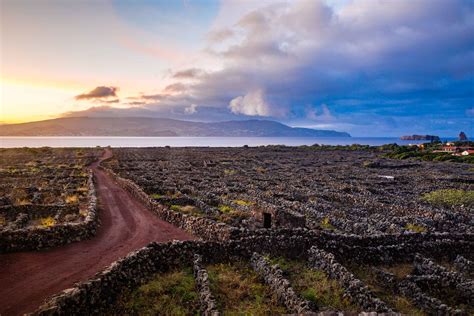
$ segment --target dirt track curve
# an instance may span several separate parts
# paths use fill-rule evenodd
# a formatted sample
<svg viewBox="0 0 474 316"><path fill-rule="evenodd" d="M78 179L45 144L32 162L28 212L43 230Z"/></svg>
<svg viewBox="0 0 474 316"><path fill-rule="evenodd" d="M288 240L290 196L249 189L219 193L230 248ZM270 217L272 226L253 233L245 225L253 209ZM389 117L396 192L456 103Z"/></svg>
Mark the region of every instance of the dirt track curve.
<svg viewBox="0 0 474 316"><path fill-rule="evenodd" d="M33 311L47 298L52 295L72 286L76 282L88 279L114 261L134 250L142 247L152 241L163 242L174 240L186 240L194 238L182 230L157 218L139 202L116 184L110 176L98 168L99 162L113 155L108 148L100 161L90 165L95 175L101 225L96 236L89 240L75 243L44 251L0 254L0 316L19 315Z"/></svg>

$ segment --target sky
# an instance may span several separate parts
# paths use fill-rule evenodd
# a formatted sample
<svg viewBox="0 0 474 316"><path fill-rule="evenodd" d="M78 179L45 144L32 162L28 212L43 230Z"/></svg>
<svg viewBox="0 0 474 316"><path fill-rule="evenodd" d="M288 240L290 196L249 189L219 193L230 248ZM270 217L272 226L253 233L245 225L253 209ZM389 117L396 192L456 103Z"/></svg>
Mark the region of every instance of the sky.
<svg viewBox="0 0 474 316"><path fill-rule="evenodd" d="M449 0L257 0L135 0L0 0L0 123L26 122L68 116L131 116L164 117L196 121L217 121L251 119L271 119L293 126L345 131L354 136L398 136L408 134L433 134L443 136L456 136L461 130L474 137L474 1Z"/></svg>

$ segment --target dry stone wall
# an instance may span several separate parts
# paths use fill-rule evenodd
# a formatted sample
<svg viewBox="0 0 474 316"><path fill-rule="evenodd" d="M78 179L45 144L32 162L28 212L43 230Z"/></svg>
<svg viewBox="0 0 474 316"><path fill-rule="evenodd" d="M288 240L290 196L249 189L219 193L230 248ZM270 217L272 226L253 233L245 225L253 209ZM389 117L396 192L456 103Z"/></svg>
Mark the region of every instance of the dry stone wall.
<svg viewBox="0 0 474 316"><path fill-rule="evenodd" d="M280 301L290 312L298 314L306 313L310 311L310 303L297 295L291 286L290 282L283 276L283 272L278 265L271 265L269 261L263 256L257 253L254 253L251 258L251 265L256 272L262 277L266 284L268 284Z"/></svg>
<svg viewBox="0 0 474 316"><path fill-rule="evenodd" d="M415 274L423 276L432 276L438 280L435 281L441 285L441 286L450 288L455 290L459 296L465 298L469 303L474 305L474 281L467 279L461 274L457 272L451 271L418 254L417 254L414 261L415 265Z"/></svg>
<svg viewBox="0 0 474 316"><path fill-rule="evenodd" d="M90 238L95 234L99 224L99 217L97 211L97 200L94 186L92 173L90 173L88 183L88 197L87 216L80 222L74 222L55 225L51 227L23 227L25 222L28 221L28 215L21 213L17 218L18 224L16 221L14 227L0 231L0 253L5 252L35 250L54 247L65 244ZM48 212L41 208L39 212Z"/></svg>
<svg viewBox="0 0 474 316"><path fill-rule="evenodd" d="M375 296L365 285L343 266L337 262L333 254L327 252L316 247L312 247L309 252L309 261L310 265L327 273L329 277L338 281L345 290L345 292L350 299L356 304L364 308L364 310L379 312L392 312L392 310L382 301Z"/></svg>
<svg viewBox="0 0 474 316"><path fill-rule="evenodd" d="M462 310L457 310L448 306L436 298L432 297L427 294L413 282L408 277L400 281L391 273L386 272L379 269L374 269L377 278L379 282L391 288L393 292L400 294L408 298L420 308L434 315L451 315L462 314Z"/></svg>
<svg viewBox="0 0 474 316"><path fill-rule="evenodd" d="M457 268L462 272L466 274L474 274L474 262L460 255L458 255L455 260L454 263Z"/></svg>
<svg viewBox="0 0 474 316"><path fill-rule="evenodd" d="M218 316L219 312L217 309L217 304L215 299L211 292L209 285L208 273L206 269L202 265L202 256L197 254L194 257L193 268L197 290L198 290L201 306L201 311L203 315L208 316Z"/></svg>

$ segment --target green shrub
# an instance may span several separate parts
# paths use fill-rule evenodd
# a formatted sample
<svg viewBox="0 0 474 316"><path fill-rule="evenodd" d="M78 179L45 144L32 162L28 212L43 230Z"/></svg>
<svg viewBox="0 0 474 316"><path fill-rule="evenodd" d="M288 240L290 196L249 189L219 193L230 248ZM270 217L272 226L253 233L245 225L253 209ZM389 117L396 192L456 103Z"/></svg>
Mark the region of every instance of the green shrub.
<svg viewBox="0 0 474 316"><path fill-rule="evenodd" d="M335 230L335 227L330 223L330 219L327 217L325 217L321 222L320 224L321 228L328 230Z"/></svg>
<svg viewBox="0 0 474 316"><path fill-rule="evenodd" d="M233 211L234 209L232 207L225 205L221 205L217 208L223 213L229 213Z"/></svg>
<svg viewBox="0 0 474 316"><path fill-rule="evenodd" d="M407 230L418 233L423 233L427 232L427 228L426 228L422 226L410 223L409 223L405 225L405 230Z"/></svg>
<svg viewBox="0 0 474 316"><path fill-rule="evenodd" d="M447 207L463 205L469 207L474 207L474 191L468 191L457 189L443 189L424 194L421 199L426 202L436 206L447 206Z"/></svg>
<svg viewBox="0 0 474 316"><path fill-rule="evenodd" d="M241 206L250 206L255 204L255 202L243 200L233 200L234 203Z"/></svg>

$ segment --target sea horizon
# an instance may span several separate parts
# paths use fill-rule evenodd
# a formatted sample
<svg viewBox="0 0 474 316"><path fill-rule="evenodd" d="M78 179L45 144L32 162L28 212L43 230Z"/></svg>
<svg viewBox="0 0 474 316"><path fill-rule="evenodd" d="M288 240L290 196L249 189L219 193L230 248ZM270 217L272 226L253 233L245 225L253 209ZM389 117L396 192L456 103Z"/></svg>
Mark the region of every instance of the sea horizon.
<svg viewBox="0 0 474 316"><path fill-rule="evenodd" d="M308 146L316 144L323 145L350 145L354 144L376 146L395 143L401 145L419 144L429 142L428 140L402 140L398 137L260 137L256 136L252 137L181 137L164 137L142 136L138 137L134 136L2 136L0 139L0 148L13 148L30 147L34 148L43 147L105 147L109 146L114 147L161 147L165 146L178 147L240 147L245 145L250 146L284 145L287 146ZM440 137L441 141L451 141L457 139L454 137Z"/></svg>

